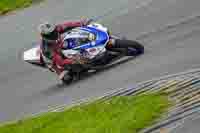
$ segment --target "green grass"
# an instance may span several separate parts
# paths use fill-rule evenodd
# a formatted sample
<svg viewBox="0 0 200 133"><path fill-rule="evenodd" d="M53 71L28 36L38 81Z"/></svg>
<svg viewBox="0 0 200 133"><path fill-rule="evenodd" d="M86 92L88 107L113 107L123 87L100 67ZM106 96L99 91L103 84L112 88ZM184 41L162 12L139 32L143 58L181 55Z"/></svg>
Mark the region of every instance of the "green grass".
<svg viewBox="0 0 200 133"><path fill-rule="evenodd" d="M39 1L37 0L0 0L0 14L4 14L8 13L8 12L19 8L23 8L31 5L34 1Z"/></svg>
<svg viewBox="0 0 200 133"><path fill-rule="evenodd" d="M98 100L94 102L72 107L62 112L56 112L43 114L39 117L24 119L26 120L21 120L15 123L4 125L0 127L0 133L135 133L139 130L154 123L155 119L160 117L163 112L170 106L170 104L167 98L164 94L152 94L136 96L127 96L115 97L108 101L102 101Z"/></svg>

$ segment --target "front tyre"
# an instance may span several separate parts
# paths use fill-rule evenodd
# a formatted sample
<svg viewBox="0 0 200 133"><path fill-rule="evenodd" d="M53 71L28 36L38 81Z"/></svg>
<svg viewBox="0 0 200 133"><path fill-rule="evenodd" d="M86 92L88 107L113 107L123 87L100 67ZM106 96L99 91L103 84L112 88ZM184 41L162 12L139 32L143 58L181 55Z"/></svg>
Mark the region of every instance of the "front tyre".
<svg viewBox="0 0 200 133"><path fill-rule="evenodd" d="M144 46L138 42L137 41L122 39L124 40L118 39L115 40L114 48L125 48L127 51L127 56L132 56L139 55L144 53Z"/></svg>

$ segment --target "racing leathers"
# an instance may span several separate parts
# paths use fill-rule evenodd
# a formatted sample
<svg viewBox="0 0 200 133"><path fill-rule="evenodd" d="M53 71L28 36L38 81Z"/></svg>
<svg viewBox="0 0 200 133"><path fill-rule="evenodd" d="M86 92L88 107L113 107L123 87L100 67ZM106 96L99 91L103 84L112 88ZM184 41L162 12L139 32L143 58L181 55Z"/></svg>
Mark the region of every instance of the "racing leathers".
<svg viewBox="0 0 200 133"><path fill-rule="evenodd" d="M50 43L43 39L41 39L41 51L40 53L41 57L41 61L46 63L47 62L51 62L47 64L47 66L51 71L55 71L59 76L61 78L63 74L62 72L64 71L64 66L68 64L74 64L75 62L75 60L66 58L67 57L63 57L62 52L63 48L65 48L64 43L64 39L62 35L61 34L65 32L73 29L74 28L84 26L90 23L88 22L90 21L84 20L86 21L82 20L84 21L75 21L71 22L69 21L62 24L60 24L56 25L56 30L58 31L59 35L58 39L55 41L53 45L48 45L48 43Z"/></svg>

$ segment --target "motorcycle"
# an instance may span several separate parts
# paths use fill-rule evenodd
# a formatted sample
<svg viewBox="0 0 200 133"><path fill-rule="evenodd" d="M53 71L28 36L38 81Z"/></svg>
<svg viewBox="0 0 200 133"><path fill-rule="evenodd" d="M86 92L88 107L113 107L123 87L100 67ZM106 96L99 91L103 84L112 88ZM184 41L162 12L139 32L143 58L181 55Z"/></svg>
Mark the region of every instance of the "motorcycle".
<svg viewBox="0 0 200 133"><path fill-rule="evenodd" d="M101 24L97 23L93 23L83 27L75 28L63 34L64 38L64 44L74 46L72 49L63 49L62 52L63 57L70 58L77 60L77 64L69 64L64 66L65 72L63 78L61 79L64 84L69 84L74 80L80 78L81 73L86 73L91 70L95 71L100 69L108 65L114 61L124 56L136 56L144 53L144 46L139 43L139 42L131 40L120 38L115 36L110 33L109 29ZM44 68L48 68L48 64L52 63L51 61L40 55L40 46L36 44L36 46L24 52L23 56L23 60L31 64L39 66ZM41 61L41 57L42 59L44 61Z"/></svg>

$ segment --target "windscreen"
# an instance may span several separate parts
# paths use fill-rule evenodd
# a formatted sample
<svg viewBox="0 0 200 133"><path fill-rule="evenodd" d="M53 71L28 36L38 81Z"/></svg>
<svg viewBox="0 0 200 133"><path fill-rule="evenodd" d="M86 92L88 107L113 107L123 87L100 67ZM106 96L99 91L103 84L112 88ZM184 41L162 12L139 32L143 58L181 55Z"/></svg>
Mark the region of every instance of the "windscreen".
<svg viewBox="0 0 200 133"><path fill-rule="evenodd" d="M90 33L90 32L79 29L73 29L72 31L68 32L68 33L65 37L64 43L64 47L69 49L73 48L86 44L90 42L90 37L92 33Z"/></svg>

